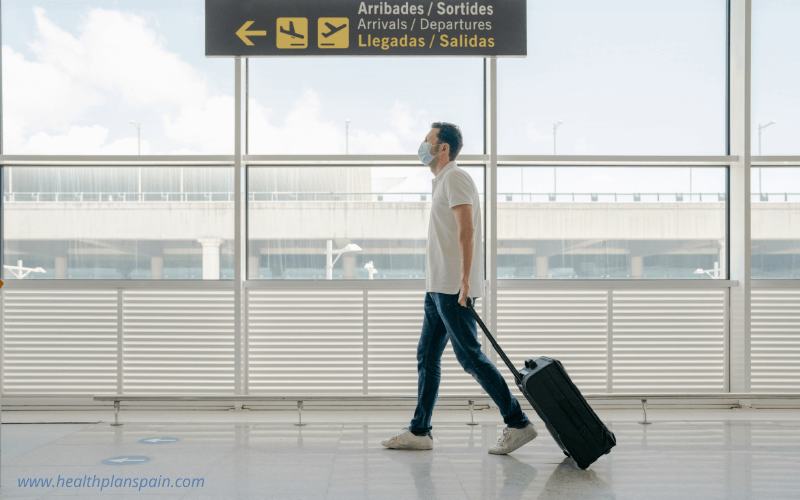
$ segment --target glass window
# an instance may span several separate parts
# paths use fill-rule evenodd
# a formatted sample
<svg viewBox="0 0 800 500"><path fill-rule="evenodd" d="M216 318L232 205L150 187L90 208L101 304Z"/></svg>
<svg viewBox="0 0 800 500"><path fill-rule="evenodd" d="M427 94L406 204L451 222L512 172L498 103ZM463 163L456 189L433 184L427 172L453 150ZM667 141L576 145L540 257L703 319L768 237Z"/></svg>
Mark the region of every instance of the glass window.
<svg viewBox="0 0 800 500"><path fill-rule="evenodd" d="M751 151L753 155L800 155L800 147L796 139L800 131L800 94L797 90L797 79L800 74L800 47L796 42L795 30L800 18L800 3L792 0L756 0L752 6L752 48L751 52L752 70L752 125Z"/></svg>
<svg viewBox="0 0 800 500"><path fill-rule="evenodd" d="M498 279L726 279L726 167L545 167L501 166L498 173Z"/></svg>
<svg viewBox="0 0 800 500"><path fill-rule="evenodd" d="M751 175L751 279L800 279L800 202L800 167L752 167Z"/></svg>
<svg viewBox="0 0 800 500"><path fill-rule="evenodd" d="M174 154L233 154L234 114L234 62L229 59L207 59L204 55L204 0L117 0L113 2L57 2L37 0L3 0L2 5L2 68L4 153L9 154Z"/></svg>
<svg viewBox="0 0 800 500"><path fill-rule="evenodd" d="M230 167L60 167L4 167L4 223L2 229L4 241L4 279L233 279L233 238L234 234L233 171Z"/></svg>
<svg viewBox="0 0 800 500"><path fill-rule="evenodd" d="M483 154L483 61L479 59L417 58L333 58L249 59L249 154L414 154L435 120L459 124L464 136L463 154Z"/></svg>
<svg viewBox="0 0 800 500"><path fill-rule="evenodd" d="M248 174L248 253L248 275L250 279L305 279L309 280L342 279L424 279L426 243L431 199L431 181L433 176L427 167L271 167L250 166ZM461 166L472 176L482 197L482 212L485 206L483 198L484 167ZM332 264L329 275L326 260L329 254Z"/></svg>
<svg viewBox="0 0 800 500"><path fill-rule="evenodd" d="M669 0L566 0L552 1L530 0L528 4L528 57L518 59L501 59L498 64L498 144L500 154L616 154L725 154L726 86L726 0ZM791 36L792 29L787 28L785 36Z"/></svg>

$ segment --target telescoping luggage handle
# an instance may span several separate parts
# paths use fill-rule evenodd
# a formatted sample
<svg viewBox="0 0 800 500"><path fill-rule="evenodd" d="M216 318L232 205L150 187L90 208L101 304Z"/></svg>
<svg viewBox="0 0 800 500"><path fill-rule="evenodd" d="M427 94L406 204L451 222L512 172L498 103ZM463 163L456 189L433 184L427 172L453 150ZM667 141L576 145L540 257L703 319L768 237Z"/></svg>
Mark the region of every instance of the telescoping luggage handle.
<svg viewBox="0 0 800 500"><path fill-rule="evenodd" d="M521 386L522 380L522 375L517 370L495 340L474 308L472 299L468 297L466 300L467 307L490 341L497 352L511 371L515 378L517 384Z"/></svg>

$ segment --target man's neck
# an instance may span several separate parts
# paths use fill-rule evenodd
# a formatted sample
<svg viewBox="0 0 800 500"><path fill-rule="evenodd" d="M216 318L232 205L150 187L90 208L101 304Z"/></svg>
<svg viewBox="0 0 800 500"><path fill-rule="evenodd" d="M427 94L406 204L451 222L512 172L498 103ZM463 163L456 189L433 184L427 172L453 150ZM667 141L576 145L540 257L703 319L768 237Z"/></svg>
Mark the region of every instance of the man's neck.
<svg viewBox="0 0 800 500"><path fill-rule="evenodd" d="M450 163L450 162L449 158L448 160L440 160L440 161L436 168L434 172L434 176L437 177L442 170L443 170L446 165Z"/></svg>

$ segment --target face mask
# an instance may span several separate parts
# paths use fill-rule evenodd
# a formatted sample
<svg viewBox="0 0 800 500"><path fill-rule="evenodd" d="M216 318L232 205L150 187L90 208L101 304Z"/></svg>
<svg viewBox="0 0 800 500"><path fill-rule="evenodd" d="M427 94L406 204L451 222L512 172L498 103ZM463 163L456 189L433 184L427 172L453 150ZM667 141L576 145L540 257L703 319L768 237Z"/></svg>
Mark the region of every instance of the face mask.
<svg viewBox="0 0 800 500"><path fill-rule="evenodd" d="M428 165L432 162L435 156L429 152L433 147L433 145L427 142L425 142L420 145L418 152L418 156L420 160L424 165Z"/></svg>

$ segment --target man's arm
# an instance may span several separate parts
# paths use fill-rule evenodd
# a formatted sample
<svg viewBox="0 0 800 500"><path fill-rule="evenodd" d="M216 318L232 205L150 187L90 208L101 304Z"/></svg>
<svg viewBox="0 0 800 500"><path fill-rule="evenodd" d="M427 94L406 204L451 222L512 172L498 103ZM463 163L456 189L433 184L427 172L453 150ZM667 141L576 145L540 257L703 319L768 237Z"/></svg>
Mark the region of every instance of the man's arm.
<svg viewBox="0 0 800 500"><path fill-rule="evenodd" d="M474 229L472 221L472 205L468 204L465 204L452 207L455 216L458 229L458 234L459 246L461 257L461 268L462 278L459 299L459 305L466 307L466 301L469 291L469 280L472 264L474 248Z"/></svg>

